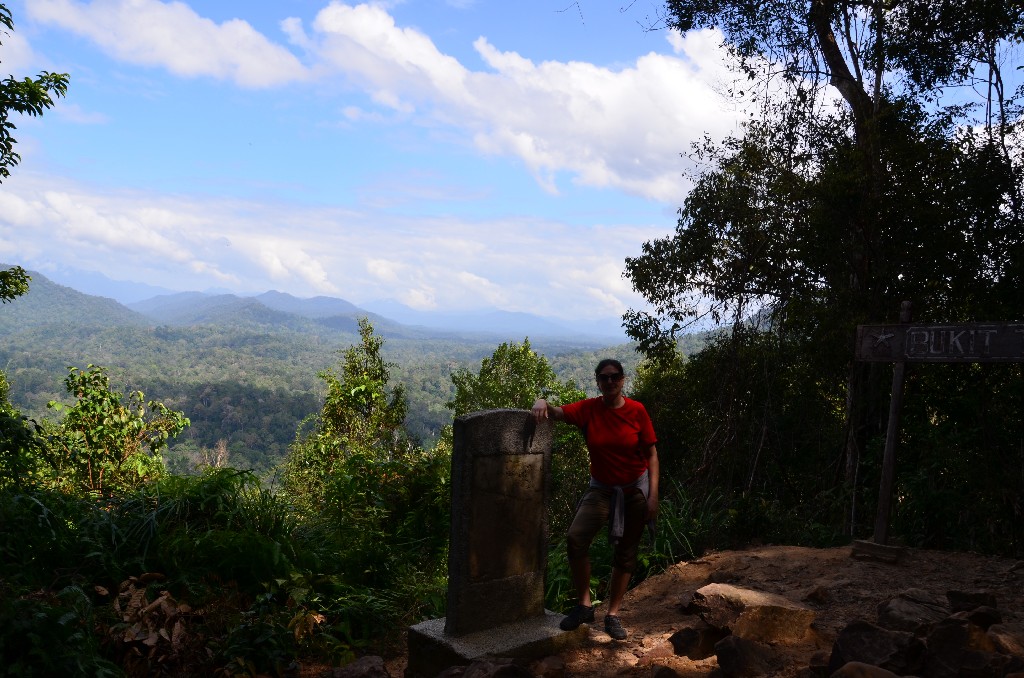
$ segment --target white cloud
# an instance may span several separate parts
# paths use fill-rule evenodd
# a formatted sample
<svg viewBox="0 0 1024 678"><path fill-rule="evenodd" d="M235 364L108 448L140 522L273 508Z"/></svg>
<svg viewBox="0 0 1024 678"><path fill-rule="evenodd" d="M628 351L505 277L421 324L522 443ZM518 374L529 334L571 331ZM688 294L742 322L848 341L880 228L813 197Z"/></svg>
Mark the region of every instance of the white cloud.
<svg viewBox="0 0 1024 678"><path fill-rule="evenodd" d="M18 79L29 76L35 76L35 73L26 72L37 63L37 58L25 37L17 32L10 32L5 29L1 37L3 53L3 76L11 74Z"/></svg>
<svg viewBox="0 0 1024 678"><path fill-rule="evenodd" d="M652 53L640 57L633 66L616 70L580 62L534 62L512 51L501 51L482 36L473 45L490 70L472 71L438 50L429 37L416 29L399 27L382 6L333 3L319 13L313 25L319 58L367 89L378 104L406 114L415 114L470 130L476 147L484 153L518 156L547 191L557 193L557 175L568 172L581 185L617 189L656 200L677 202L686 188L680 175L685 167L679 154L689 150L689 142L708 132L717 137L734 130L739 119L737 111L729 110L717 93L717 83L727 77L714 31L668 37L678 56Z"/></svg>
<svg viewBox="0 0 1024 678"><path fill-rule="evenodd" d="M35 21L49 23L89 38L110 55L132 63L164 67L178 76L189 77L205 76L234 82L243 87L268 87L302 79L306 76L304 67L290 51L266 38L245 21L234 19L219 24L202 17L182 2L163 3L156 0L95 0L87 4L70 0L32 0L25 5L28 15Z"/></svg>
<svg viewBox="0 0 1024 678"><path fill-rule="evenodd" d="M399 273L407 267L400 262L384 259L372 258L367 260L365 265L368 273L378 280L385 283L393 283L399 280Z"/></svg>
<svg viewBox="0 0 1024 678"><path fill-rule="evenodd" d="M546 191L557 194L564 178L585 186L617 190L677 205L689 187L681 175L690 167L679 155L690 151L689 143L707 133L717 138L735 130L741 114L718 96L728 76L717 32L665 33L673 54L647 53L624 67L610 68L583 62L536 62L479 36L472 44L486 67L476 71L440 50L430 37L418 29L398 25L384 3L348 4L334 0L317 13L307 32L299 18L289 17L279 22L283 36L304 52L311 65L308 69L289 51L239 19L218 23L203 17L184 3L152 0L34 0L27 4L30 17L87 37L112 56L133 63L163 67L182 77L206 76L234 82L242 87L272 87L303 80L359 86L379 108L418 122L455 128L482 153L518 158ZM339 125L376 124L388 119L348 101L339 106Z"/></svg>
<svg viewBox="0 0 1024 678"><path fill-rule="evenodd" d="M618 225L588 229L582 239L579 228L537 219L460 220L447 217L399 217L334 209L220 200L203 200L132 193L97 195L89 189L21 174L0 186L0 252L7 261L42 270L55 266L101 271L113 278L132 279L176 289L226 287L242 294L277 289L301 296L327 294L358 302L394 297L415 308L457 310L492 307L564 318L597 318L620 314L627 308L644 305L621 277L623 257L638 254L640 243L663 234L664 226Z"/></svg>

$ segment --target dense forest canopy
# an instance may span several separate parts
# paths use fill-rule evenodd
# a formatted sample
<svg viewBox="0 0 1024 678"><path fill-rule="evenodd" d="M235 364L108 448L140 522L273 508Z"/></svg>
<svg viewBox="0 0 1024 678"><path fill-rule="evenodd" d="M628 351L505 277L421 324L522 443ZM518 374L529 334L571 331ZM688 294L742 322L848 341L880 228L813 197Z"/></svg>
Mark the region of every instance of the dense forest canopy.
<svg viewBox="0 0 1024 678"><path fill-rule="evenodd" d="M0 364L5 367L11 387L11 401L25 414L38 419L57 416L46 403L66 400L63 382L69 366L103 365L114 385L127 392L140 390L170 407L184 412L192 424L171 442L166 456L173 469L184 471L222 446L231 465L267 474L283 459L301 421L318 409L327 392L316 374L330 367L345 348L359 340L357 318L349 325L306 325L306 319L279 312L264 317L251 310L244 317L221 301L221 315L204 308L205 323L162 325L109 299L82 294L33 272L30 292L0 310ZM471 336L442 332L420 336L393 323L385 323L383 352L394 365L392 379L403 386L408 404L404 425L411 437L430 447L454 416L445 404L456 393L451 374L471 367L492 352L501 341L495 335ZM593 341L539 338L534 342L562 378L590 386L592 365L606 355L620 355L632 367L639 359L631 346L597 347Z"/></svg>
<svg viewBox="0 0 1024 678"><path fill-rule="evenodd" d="M722 32L737 78L730 94L755 110L740 134L718 143L708 140L692 149L704 169L685 201L674 235L646 243L642 255L626 260L626 274L654 309L627 314L628 331L647 355L668 365L649 381L648 398L680 404L671 427L695 449L686 471L702 485L833 515L846 534L863 535L872 522L881 434L885 431L889 379L882 366L852 361L856 325L895 321L903 300L912 302L915 320L944 322L1024 319L1024 195L1022 191L1020 50L1024 4L996 0L883 2L879 0L668 0L665 21L679 31L715 26ZM968 541L943 533L941 523L963 525L972 510L934 503L936 493L993 508L982 521L1005 525L1020 548L1021 505L1022 431L1017 417L1008 427L998 413L1021 405L1020 366L958 366L912 369L898 520L912 533L940 545ZM732 333L683 366L674 354L672 340L681 329L705 314L732 328ZM1000 467L1016 480L994 481Z"/></svg>

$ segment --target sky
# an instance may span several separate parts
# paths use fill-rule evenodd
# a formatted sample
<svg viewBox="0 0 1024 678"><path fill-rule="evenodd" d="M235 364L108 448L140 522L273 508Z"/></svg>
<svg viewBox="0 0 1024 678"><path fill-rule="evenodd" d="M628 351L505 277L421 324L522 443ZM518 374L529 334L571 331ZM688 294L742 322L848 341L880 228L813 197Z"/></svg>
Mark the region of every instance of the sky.
<svg viewBox="0 0 1024 678"><path fill-rule="evenodd" d="M639 255L644 242L671 234L691 181L690 143L708 134L715 139L737 132L741 113L719 94L730 80L715 32L680 34L658 25L662 4L654 0L412 0L364 3L315 0L187 0L4 0L15 21L15 32L0 38L0 75L33 76L43 70L70 73L69 93L40 118L13 117L21 163L0 186L0 260L58 278L71 272L89 272L181 291L219 290L248 295L276 289L299 297L334 296L359 304L390 298L418 310L463 311L494 308L568 320L607 318L645 305L622 273L626 257Z"/></svg>

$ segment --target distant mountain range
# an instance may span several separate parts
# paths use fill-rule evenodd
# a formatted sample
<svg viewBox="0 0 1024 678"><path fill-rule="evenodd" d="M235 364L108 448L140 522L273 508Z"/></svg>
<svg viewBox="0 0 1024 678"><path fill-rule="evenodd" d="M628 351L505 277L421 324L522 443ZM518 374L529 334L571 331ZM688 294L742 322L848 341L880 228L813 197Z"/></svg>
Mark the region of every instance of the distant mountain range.
<svg viewBox="0 0 1024 678"><path fill-rule="evenodd" d="M29 292L17 303L3 310L4 320L17 323L41 324L61 318L88 325L221 325L312 332L334 331L355 332L359 317L368 317L381 335L414 339L470 337L480 339L493 335L504 340L508 338L552 339L584 345L605 345L626 341L618 319L574 325L526 313L509 312L493 309L454 313L419 311L392 300L374 302L361 307L343 299L323 296L302 299L276 290L252 296L207 292L178 292L125 281L115 281L95 273L78 275L67 270L54 275L58 282L38 272L28 271L32 278Z"/></svg>

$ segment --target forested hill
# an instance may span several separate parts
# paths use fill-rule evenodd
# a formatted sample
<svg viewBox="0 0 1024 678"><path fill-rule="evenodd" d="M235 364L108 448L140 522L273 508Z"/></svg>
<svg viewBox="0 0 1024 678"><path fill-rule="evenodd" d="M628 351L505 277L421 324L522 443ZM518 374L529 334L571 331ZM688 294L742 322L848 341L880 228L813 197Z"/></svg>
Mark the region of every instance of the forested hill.
<svg viewBox="0 0 1024 678"><path fill-rule="evenodd" d="M68 287L55 283L39 273L30 272L32 279L28 292L17 299L15 303L8 303L0 307L0 336L5 337L12 332L26 328L50 325L99 326L133 326L140 327L152 324L151 320L111 299L84 294ZM12 266L0 263L0 270L6 270Z"/></svg>
<svg viewBox="0 0 1024 678"><path fill-rule="evenodd" d="M409 403L407 427L411 434L428 444L452 417L444 404L453 396L451 370L464 366L473 370L503 342L524 340L524 334L451 331L408 326L365 312L343 300L323 297L305 300L274 292L255 297L190 293L163 296L125 306L110 299L88 295L54 283L38 272L31 272L30 292L0 307L0 367L8 373L12 402L29 416L56 419L58 415L45 407L48 401L72 402L62 385L69 366L101 365L109 369L113 384L122 391L142 390L148 398L185 412L193 424L172 443L169 458L181 460L217 447L223 440L235 466L268 470L285 454L301 420L319 410L322 391L318 373L336 363L339 351L358 342L357 319L367 315L385 340L384 355L395 364L391 382L404 384ZM529 336L533 348L547 356L558 375L587 385L596 359L612 354L632 366L637 359L632 347L603 345L597 340Z"/></svg>

